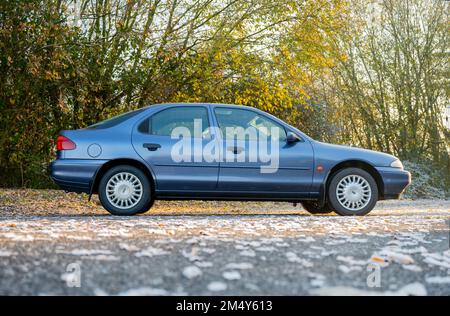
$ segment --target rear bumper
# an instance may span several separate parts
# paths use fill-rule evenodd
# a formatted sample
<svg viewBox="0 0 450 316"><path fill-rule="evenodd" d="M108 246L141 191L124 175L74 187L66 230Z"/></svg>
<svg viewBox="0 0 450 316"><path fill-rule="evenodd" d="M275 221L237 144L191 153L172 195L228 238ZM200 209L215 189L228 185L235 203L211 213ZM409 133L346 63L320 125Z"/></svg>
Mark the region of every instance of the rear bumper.
<svg viewBox="0 0 450 316"><path fill-rule="evenodd" d="M411 182L411 174L407 171L396 168L388 167L376 167L377 170L381 176L383 183L384 188L383 193L384 199L398 199L403 192L406 188Z"/></svg>
<svg viewBox="0 0 450 316"><path fill-rule="evenodd" d="M97 160L67 159L57 159L52 162L49 167L50 178L62 189L67 191L91 193L90 192L91 185L95 177L96 173L99 169L108 160Z"/></svg>

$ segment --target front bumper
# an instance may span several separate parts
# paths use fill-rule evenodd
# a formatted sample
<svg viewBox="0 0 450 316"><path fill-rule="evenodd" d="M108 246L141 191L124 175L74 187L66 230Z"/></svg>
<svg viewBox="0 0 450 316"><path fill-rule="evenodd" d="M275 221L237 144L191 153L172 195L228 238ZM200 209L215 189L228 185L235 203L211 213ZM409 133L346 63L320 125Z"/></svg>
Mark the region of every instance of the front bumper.
<svg viewBox="0 0 450 316"><path fill-rule="evenodd" d="M50 164L49 168L50 176L55 183L62 189L67 191L91 193L90 192L91 185L96 173L99 169L107 160L81 159L56 159Z"/></svg>
<svg viewBox="0 0 450 316"><path fill-rule="evenodd" d="M383 181L383 195L384 199L395 199L399 198L402 193L411 182L411 174L407 171L398 168L388 167L378 167L376 168L380 175Z"/></svg>

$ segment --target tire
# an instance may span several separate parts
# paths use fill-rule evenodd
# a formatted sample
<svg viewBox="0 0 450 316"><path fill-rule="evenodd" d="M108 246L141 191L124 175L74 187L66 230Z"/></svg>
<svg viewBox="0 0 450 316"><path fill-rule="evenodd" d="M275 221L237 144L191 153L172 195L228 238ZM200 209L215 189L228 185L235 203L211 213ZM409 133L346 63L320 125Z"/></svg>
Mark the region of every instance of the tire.
<svg viewBox="0 0 450 316"><path fill-rule="evenodd" d="M141 214L145 213L150 209L153 207L155 200L156 199L152 198L149 205L147 209L142 210L142 211L137 213L137 214Z"/></svg>
<svg viewBox="0 0 450 316"><path fill-rule="evenodd" d="M301 203L304 209L310 213L313 214L326 214L330 213L334 211L328 204L328 203L321 207L318 206L318 202L314 201L305 201Z"/></svg>
<svg viewBox="0 0 450 316"><path fill-rule="evenodd" d="M378 199L378 187L373 177L367 172L358 168L347 168L337 172L332 178L328 190L328 201L337 214L344 216L360 216L368 214L375 206Z"/></svg>
<svg viewBox="0 0 450 316"><path fill-rule="evenodd" d="M100 180L98 193L101 204L111 215L127 216L144 213L149 210L153 203L153 198L151 192L151 185L149 180L145 174L139 169L135 167L127 165L120 165L112 168L106 172Z"/></svg>

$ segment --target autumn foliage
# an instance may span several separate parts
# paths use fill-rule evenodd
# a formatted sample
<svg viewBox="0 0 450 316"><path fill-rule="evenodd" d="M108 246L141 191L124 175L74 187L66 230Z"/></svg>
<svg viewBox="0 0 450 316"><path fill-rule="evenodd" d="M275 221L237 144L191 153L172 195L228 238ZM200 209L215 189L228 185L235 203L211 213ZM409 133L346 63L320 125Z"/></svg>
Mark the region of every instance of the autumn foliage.
<svg viewBox="0 0 450 316"><path fill-rule="evenodd" d="M426 107L433 106L433 115L419 113L416 139L410 139L412 131L408 125L400 125L411 114L402 95L396 96L394 86L381 101L377 85L362 82L367 75L354 75L360 70L352 54L358 51L362 32L366 27L354 4L343 0L276 0L61 0L3 0L0 6L0 185L43 187L51 185L46 174L46 166L54 157L54 140L60 130L80 128L125 111L160 102L218 102L250 105L277 115L318 139L357 144L406 156L415 148L412 142L421 140L425 149L417 154L417 159L438 157L444 162L446 137L442 124L422 137L420 124L437 120L440 104L422 104ZM391 50L379 57L389 62ZM406 133L396 147L398 133ZM371 112L369 121L363 117L366 110ZM434 141L440 141L439 145L426 150ZM436 24L446 20L443 12ZM371 54L366 42L364 54ZM378 60L371 60L371 67L377 66ZM392 55L402 51L393 47ZM444 12L446 6L434 8ZM382 117L391 114L389 122ZM367 134L369 127L376 134Z"/></svg>

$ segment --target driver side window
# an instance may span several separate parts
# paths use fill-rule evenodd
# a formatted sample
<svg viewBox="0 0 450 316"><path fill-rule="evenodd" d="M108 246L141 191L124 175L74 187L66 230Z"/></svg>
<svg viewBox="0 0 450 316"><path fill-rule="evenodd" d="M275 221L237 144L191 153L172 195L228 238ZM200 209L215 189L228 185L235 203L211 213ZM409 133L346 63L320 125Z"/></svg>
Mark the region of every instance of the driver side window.
<svg viewBox="0 0 450 316"><path fill-rule="evenodd" d="M251 140L258 140L258 137L266 137L269 142L273 137L277 137L278 141L281 142L286 141L286 131L280 124L254 111L244 109L224 108L215 108L214 111L221 131L224 139ZM243 133L236 132L240 129L246 131Z"/></svg>

